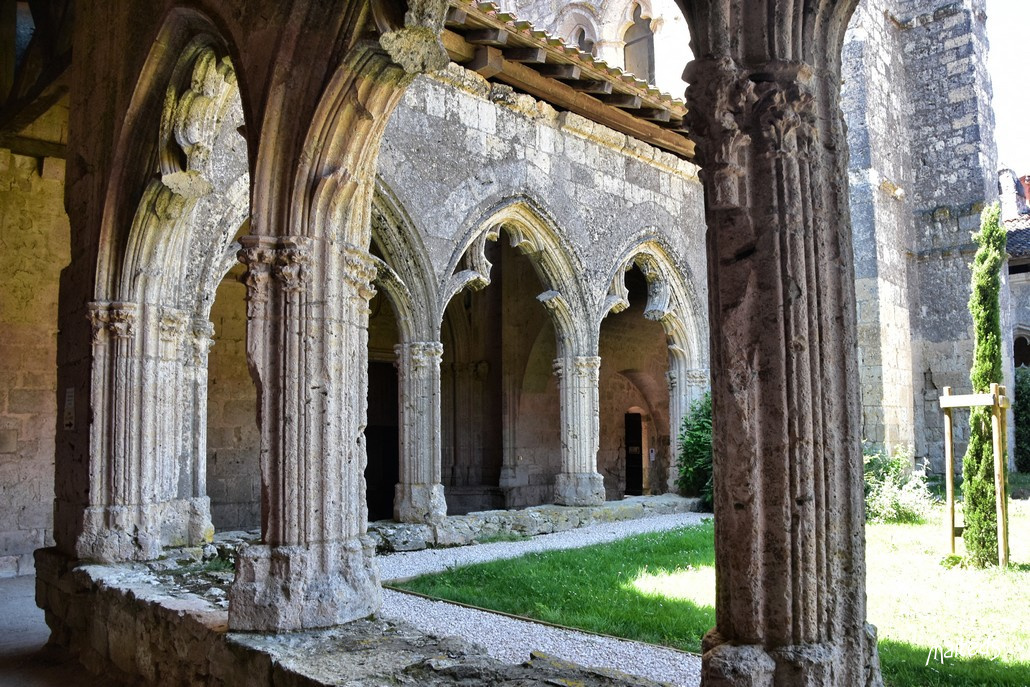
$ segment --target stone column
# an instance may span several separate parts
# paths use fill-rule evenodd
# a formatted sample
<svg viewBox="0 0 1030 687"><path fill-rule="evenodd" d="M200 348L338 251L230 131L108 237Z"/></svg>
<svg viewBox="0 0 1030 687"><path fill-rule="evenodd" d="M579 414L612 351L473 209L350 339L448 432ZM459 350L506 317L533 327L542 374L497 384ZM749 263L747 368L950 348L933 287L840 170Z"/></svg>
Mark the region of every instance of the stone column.
<svg viewBox="0 0 1030 687"><path fill-rule="evenodd" d="M804 38L787 38L795 12L788 7L773 12L725 13L723 6L701 1L689 14L699 54L726 56L692 62L687 71L692 125L698 141L706 196L714 433L717 625L704 639L702 684L706 687L776 685L853 687L880 684L874 630L866 624L862 462L860 453L853 274L844 153L846 146L839 109L839 39L832 35L846 26L848 3L817 3L814 19L795 11L805 22ZM820 68L794 60L755 57L765 50L793 51L797 41L818 41L804 47L822 61ZM742 36L766 36L760 49Z"/></svg>
<svg viewBox="0 0 1030 687"><path fill-rule="evenodd" d="M357 248L305 237L243 236L239 258L247 266L248 356L258 389L261 448L263 545L246 547L237 558L236 578L230 591L229 624L233 630L281 631L336 625L368 615L380 605L380 588L372 546L364 536L367 516L363 473L366 461L362 429L366 418L368 301L373 294L374 265L368 253Z"/></svg>
<svg viewBox="0 0 1030 687"><path fill-rule="evenodd" d="M440 369L443 347L440 342L412 342L395 346L400 387L400 474L394 501L394 517L401 522L427 523L441 521L446 515L447 509L441 478L441 376Z"/></svg>
<svg viewBox="0 0 1030 687"><path fill-rule="evenodd" d="M597 472L597 454L599 447L599 394L598 390L600 358L596 356L569 356L554 360L554 372L559 377L562 468L555 481L555 503L560 505L579 506L598 505L604 502L605 492L602 476Z"/></svg>
<svg viewBox="0 0 1030 687"><path fill-rule="evenodd" d="M159 557L162 547L198 544L212 536L208 500L195 490L193 461L185 449L183 428L186 403L182 351L188 317L184 311L157 305L122 302L93 302L88 307L93 331L92 422L90 448L90 500L83 516L83 528L75 543L76 556L104 561L149 560Z"/></svg>

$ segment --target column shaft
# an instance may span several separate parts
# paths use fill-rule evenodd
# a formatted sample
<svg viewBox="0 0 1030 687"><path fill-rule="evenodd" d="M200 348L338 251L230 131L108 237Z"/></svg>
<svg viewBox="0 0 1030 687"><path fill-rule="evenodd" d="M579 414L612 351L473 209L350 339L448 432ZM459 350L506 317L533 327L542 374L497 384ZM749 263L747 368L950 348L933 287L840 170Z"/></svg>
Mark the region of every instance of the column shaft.
<svg viewBox="0 0 1030 687"><path fill-rule="evenodd" d="M555 490L555 500L556 504L573 506L598 505L604 502L605 493L602 475L597 472L597 454L599 446L599 376L600 358L595 356L569 356L554 360L554 370L559 379L562 470L556 477Z"/></svg>
<svg viewBox="0 0 1030 687"><path fill-rule="evenodd" d="M833 74L819 78L807 64L773 61L749 69L725 59L694 62L689 69L692 116L700 138L707 211L713 391L717 597L717 626L705 639L703 685L862 685L879 680L874 646L865 622L862 467L858 438L853 272L845 185L837 151L843 146Z"/></svg>
<svg viewBox="0 0 1030 687"><path fill-rule="evenodd" d="M447 509L441 478L441 360L444 346L438 342L412 342L396 346L400 388L400 477L396 489L394 505L395 518L402 522L436 522L446 516Z"/></svg>

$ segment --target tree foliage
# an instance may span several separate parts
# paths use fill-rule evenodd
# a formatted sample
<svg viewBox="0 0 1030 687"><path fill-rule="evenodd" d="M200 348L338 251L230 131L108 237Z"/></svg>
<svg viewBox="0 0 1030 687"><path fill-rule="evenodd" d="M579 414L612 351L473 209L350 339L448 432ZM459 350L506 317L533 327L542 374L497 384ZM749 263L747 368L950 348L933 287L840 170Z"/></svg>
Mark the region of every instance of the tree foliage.
<svg viewBox="0 0 1030 687"><path fill-rule="evenodd" d="M682 421L677 441L679 452L677 485L682 493L700 497L702 507L709 512L713 506L713 488L712 477L713 473L712 452L712 404L710 392L706 392L703 397L693 402Z"/></svg>
<svg viewBox="0 0 1030 687"><path fill-rule="evenodd" d="M1013 415L1015 435L1014 455L1017 471L1026 473L1030 471L1030 367L1018 367L1015 371L1015 384L1013 408Z"/></svg>
<svg viewBox="0 0 1030 687"><path fill-rule="evenodd" d="M999 295L1000 285L1000 270L1005 261L1007 234L1000 222L1000 208L997 202L983 210L980 231L972 236L978 247L972 267L972 292L968 303L974 326L974 357L970 377L974 393L988 393L991 383L1002 382L1002 363ZM970 435L968 447L963 460L963 489L964 538L968 560L979 568L997 562L997 520L995 501L991 409L987 407L973 407L970 413Z"/></svg>

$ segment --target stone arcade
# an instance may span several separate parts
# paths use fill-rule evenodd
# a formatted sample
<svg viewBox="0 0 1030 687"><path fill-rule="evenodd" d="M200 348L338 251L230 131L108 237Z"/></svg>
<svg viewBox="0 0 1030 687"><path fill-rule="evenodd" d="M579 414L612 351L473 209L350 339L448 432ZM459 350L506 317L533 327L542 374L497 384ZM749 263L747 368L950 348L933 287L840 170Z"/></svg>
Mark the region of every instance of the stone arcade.
<svg viewBox="0 0 1030 687"><path fill-rule="evenodd" d="M100 641L84 610L101 590L73 594L89 568L82 561L147 561L167 546L201 544L219 527L261 523L262 544L244 549L230 593L229 628L270 632L327 627L366 617L380 602L376 562L365 534L373 486L398 520L432 523L449 511L549 502L589 506L631 491L664 491L673 469L668 443L688 402L711 381L716 417L717 626L705 639L704 685L878 685L874 632L865 623L863 520L854 283L844 130L839 110L842 42L857 0L745 3L735 0L681 2L696 58L687 66L689 111L628 76L601 73L589 54L555 45L492 8L462 1L80 3L72 19L55 11L51 36L72 40L64 200L71 226L70 263L61 273L56 398L54 545L37 553L40 598L57 641L82 649ZM574 21L567 35L603 57L614 39L596 26L576 34ZM365 473L366 455L386 462L396 455L397 477ZM643 43L650 6L624 3ZM50 150L37 150L45 181L59 181ZM641 474L629 475L631 423ZM554 107L521 92L546 88ZM117 669L127 673L134 661L111 656ZM31 400L11 389L7 404ZM239 383L245 365L254 386Z"/></svg>

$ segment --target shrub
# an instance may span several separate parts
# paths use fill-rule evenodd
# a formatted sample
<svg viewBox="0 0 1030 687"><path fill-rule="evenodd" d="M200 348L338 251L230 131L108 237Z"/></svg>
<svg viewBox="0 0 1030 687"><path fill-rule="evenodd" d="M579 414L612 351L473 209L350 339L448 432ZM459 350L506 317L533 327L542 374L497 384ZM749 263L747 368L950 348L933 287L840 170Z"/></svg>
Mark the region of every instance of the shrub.
<svg viewBox="0 0 1030 687"><path fill-rule="evenodd" d="M1014 455L1017 471L1024 473L1030 472L1030 367L1018 367L1015 371L1015 381L1013 415L1015 436Z"/></svg>
<svg viewBox="0 0 1030 687"><path fill-rule="evenodd" d="M999 294L1000 286L1000 271L1005 259L1007 232L1001 225L999 204L995 203L983 210L980 231L972 236L978 247L972 267L972 285L969 307L974 327L974 355L970 377L974 393L988 393L991 383L1002 382L1001 336ZM997 519L995 504L991 409L987 407L973 407L970 412L970 436L962 467L963 475L964 527L963 534L967 555L973 567L982 567L997 562Z"/></svg>
<svg viewBox="0 0 1030 687"><path fill-rule="evenodd" d="M865 486L866 515L867 521L877 523L921 523L925 521L934 502L923 472L911 470L911 460L906 450L900 449L889 455L882 451L867 451L863 453Z"/></svg>
<svg viewBox="0 0 1030 687"><path fill-rule="evenodd" d="M693 402L682 421L677 439L679 457L678 462L679 473L677 483L681 493L700 497L703 509L710 511L713 507L712 464L712 405L710 392L706 392L703 397Z"/></svg>

